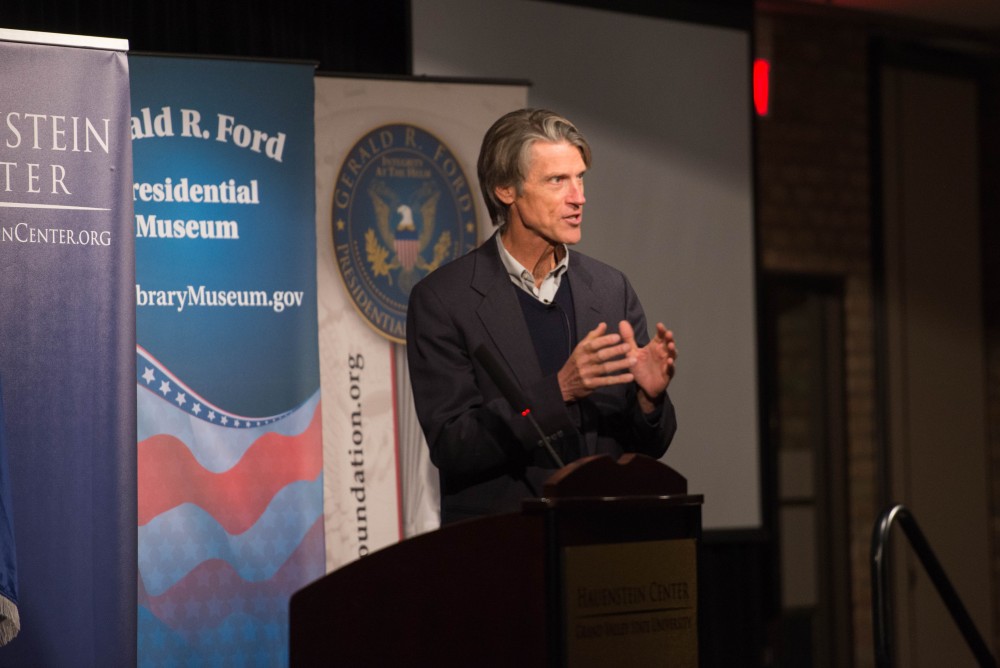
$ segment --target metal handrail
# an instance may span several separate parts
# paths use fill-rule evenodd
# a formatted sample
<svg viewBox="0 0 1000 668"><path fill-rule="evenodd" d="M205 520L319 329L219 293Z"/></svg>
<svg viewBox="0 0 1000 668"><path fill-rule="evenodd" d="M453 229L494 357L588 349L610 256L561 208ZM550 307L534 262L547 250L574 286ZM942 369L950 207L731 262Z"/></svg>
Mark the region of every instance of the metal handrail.
<svg viewBox="0 0 1000 668"><path fill-rule="evenodd" d="M980 666L995 668L997 664L994 658L911 513L902 504L896 504L883 511L874 527L871 547L873 623L876 665L882 668L892 668L892 651L891 598L889 594L889 535L894 522L898 521L913 549L938 592Z"/></svg>

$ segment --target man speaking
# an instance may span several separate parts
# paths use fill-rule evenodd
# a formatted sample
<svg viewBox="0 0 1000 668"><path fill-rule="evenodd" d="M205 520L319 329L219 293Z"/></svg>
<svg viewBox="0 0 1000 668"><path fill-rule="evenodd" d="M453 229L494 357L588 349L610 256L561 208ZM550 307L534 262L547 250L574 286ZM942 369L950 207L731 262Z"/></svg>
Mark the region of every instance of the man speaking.
<svg viewBox="0 0 1000 668"><path fill-rule="evenodd" d="M649 339L645 314L624 273L569 248L581 239L584 198L584 175L591 163L590 146L571 122L547 110L523 109L503 115L485 134L478 161L478 175L486 206L498 231L476 250L432 272L411 290L407 318L407 350L417 414L429 444L431 460L440 471L442 524L484 515L519 510L522 499L540 495L542 482L561 464L589 455L637 452L659 458L666 450L676 429L675 411L666 391L675 371L676 348L672 333L658 322L653 340Z"/></svg>

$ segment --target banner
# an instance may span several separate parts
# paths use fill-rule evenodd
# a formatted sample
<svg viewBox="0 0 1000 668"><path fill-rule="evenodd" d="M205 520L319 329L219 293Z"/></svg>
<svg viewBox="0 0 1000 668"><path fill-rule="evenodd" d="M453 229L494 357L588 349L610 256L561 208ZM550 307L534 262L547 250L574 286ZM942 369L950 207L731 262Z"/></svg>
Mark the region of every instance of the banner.
<svg viewBox="0 0 1000 668"><path fill-rule="evenodd" d="M6 645L17 636L20 630L20 617L17 605L19 597L18 592L17 562L13 520L12 497L3 413L2 384L0 382L0 646Z"/></svg>
<svg viewBox="0 0 1000 668"><path fill-rule="evenodd" d="M9 467L2 475L2 512L10 522L0 533L0 595L17 604L21 633L0 650L2 666L126 666L135 664L135 437L133 264L129 84L125 42L0 30L0 46L0 299L0 362L5 448ZM52 40L79 45L75 47L51 45Z"/></svg>
<svg viewBox="0 0 1000 668"><path fill-rule="evenodd" d="M493 233L475 177L475 163L483 134L502 113L525 106L527 92L525 86L430 81L321 77L316 80L316 235L318 247L319 339L323 385L329 399L323 410L327 568L331 570L404 538L437 528L439 521L437 473L431 464L413 406L405 354L405 312L410 288L431 270L470 250Z"/></svg>
<svg viewBox="0 0 1000 668"><path fill-rule="evenodd" d="M320 402L316 317L313 164L313 69L310 65L143 57L131 59L136 261L138 448L139 606L138 644L140 665L287 665L289 595L324 573Z"/></svg>

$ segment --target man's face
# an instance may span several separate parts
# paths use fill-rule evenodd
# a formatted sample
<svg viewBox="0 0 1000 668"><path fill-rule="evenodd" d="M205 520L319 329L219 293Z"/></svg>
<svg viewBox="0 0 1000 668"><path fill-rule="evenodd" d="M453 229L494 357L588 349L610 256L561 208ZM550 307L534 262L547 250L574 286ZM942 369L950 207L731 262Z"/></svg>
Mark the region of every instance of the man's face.
<svg viewBox="0 0 1000 668"><path fill-rule="evenodd" d="M520 194L513 187L501 188L496 192L502 201L510 204L509 215L510 224L519 226L550 243L574 244L579 242L581 237L582 209L585 202L583 177L586 170L586 165L578 148L566 142L556 143L537 141L531 147L528 169Z"/></svg>

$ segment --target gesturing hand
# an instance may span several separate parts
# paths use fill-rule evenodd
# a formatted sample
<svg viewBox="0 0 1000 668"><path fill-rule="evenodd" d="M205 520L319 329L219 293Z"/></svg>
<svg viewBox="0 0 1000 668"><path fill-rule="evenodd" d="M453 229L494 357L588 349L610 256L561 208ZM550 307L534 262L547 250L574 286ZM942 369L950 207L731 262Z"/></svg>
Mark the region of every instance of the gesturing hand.
<svg viewBox="0 0 1000 668"><path fill-rule="evenodd" d="M607 324L602 322L579 342L558 374L558 380L564 401L568 402L582 399L600 387L631 382L635 379L629 369L636 362L625 355L634 347L634 337L631 344L622 341L622 335L615 333L606 334Z"/></svg>
<svg viewBox="0 0 1000 668"><path fill-rule="evenodd" d="M639 348L636 343L633 328L626 320L619 322L619 329L622 339L629 347L628 357L633 361L631 368L632 375L640 390L638 397L641 409L645 412L651 412L662 399L664 393L675 373L675 363L677 351L672 332L666 329L662 323L657 323L657 334L646 346Z"/></svg>

